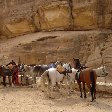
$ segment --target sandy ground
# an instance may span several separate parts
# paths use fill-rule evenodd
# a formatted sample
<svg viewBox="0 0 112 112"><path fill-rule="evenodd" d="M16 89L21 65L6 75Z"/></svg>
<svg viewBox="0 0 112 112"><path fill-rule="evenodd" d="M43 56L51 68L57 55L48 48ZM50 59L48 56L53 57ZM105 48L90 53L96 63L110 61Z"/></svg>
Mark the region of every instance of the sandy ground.
<svg viewBox="0 0 112 112"><path fill-rule="evenodd" d="M76 91L69 96L63 95L58 92L54 92L53 94L55 97L55 99L50 99L44 96L44 93L39 90L36 88L21 87L17 87L13 88L11 87L3 88L5 87L0 87L0 112L90 112L112 112L112 96L108 95L105 96L107 97L102 96L100 92L100 94L97 94L97 98L96 101L92 102L90 102L90 98L88 93L88 99L81 99L79 96L79 92L76 92Z"/></svg>

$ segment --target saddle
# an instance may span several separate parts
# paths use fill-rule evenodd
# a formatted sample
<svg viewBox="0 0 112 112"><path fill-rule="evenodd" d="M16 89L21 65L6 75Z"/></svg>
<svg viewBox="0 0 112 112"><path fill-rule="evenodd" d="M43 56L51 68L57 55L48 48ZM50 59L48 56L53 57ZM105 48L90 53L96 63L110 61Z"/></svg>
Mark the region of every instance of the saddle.
<svg viewBox="0 0 112 112"><path fill-rule="evenodd" d="M62 74L65 72L65 68L63 66L59 65L56 67L56 68L59 73Z"/></svg>
<svg viewBox="0 0 112 112"><path fill-rule="evenodd" d="M3 71L4 75L7 76L11 76L12 74L11 70L7 68L6 67Z"/></svg>
<svg viewBox="0 0 112 112"><path fill-rule="evenodd" d="M77 71L75 78L76 80L80 79L80 75L81 71Z"/></svg>

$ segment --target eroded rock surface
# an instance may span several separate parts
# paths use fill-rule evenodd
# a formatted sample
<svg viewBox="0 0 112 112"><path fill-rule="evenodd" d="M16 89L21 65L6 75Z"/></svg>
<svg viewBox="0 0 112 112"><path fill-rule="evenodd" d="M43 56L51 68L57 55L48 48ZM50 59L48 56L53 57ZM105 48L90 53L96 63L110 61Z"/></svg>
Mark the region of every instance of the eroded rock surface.
<svg viewBox="0 0 112 112"><path fill-rule="evenodd" d="M110 76L112 77L111 73L112 71L112 32L108 30L112 28L112 0L0 0L0 54L0 61L2 64L7 63L10 59L14 59L18 62L19 57L23 63L30 64L45 64L54 61L59 60L64 61L68 61L72 62L72 57L80 58L81 62L87 65L87 66L95 68L105 64L109 72L108 80L111 80ZM16 36L28 34L29 35L18 37ZM33 33L35 32L40 32L41 33L30 34L27 33ZM52 31L45 33L41 31ZM8 41L7 38L11 38ZM58 32L59 30L63 32ZM52 32L56 30L57 32Z"/></svg>
<svg viewBox="0 0 112 112"><path fill-rule="evenodd" d="M11 0L9 1L5 0L0 2L0 7L1 27L0 27L2 34L7 36L8 37L12 37L29 33L33 32L42 31L48 31L67 30L92 30L100 28L107 28L111 29L112 27L112 8L111 10L112 5L112 1L110 0L63 0Z"/></svg>
<svg viewBox="0 0 112 112"><path fill-rule="evenodd" d="M64 31L58 32L57 30L57 32L37 33L14 38L5 43L4 42L4 47L1 43L1 52L2 50L1 59L1 63L3 59L5 64L6 63L10 60L12 59L16 60L17 63L19 59L20 59L22 63L29 64L49 64L47 63L58 61L56 60L67 62L71 62L71 63L73 67L73 58L80 58L81 62L82 63L89 67L94 68L96 68L105 65L109 73L108 79L111 80L112 74L111 76L112 68L112 51L111 53L112 47L112 33L108 32L92 31L74 31L62 32ZM4 60L2 56L6 56L4 58Z"/></svg>

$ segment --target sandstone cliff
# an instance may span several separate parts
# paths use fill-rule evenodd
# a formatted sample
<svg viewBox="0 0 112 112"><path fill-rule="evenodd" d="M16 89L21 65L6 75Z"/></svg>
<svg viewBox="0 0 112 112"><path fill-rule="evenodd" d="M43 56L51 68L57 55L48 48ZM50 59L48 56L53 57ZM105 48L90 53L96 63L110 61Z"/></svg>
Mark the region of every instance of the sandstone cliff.
<svg viewBox="0 0 112 112"><path fill-rule="evenodd" d="M0 0L0 40L0 62L4 64L5 63L12 59L16 59L16 63L20 59L23 63L30 64L45 64L54 61L59 60L68 62L68 61L72 62L72 57L80 58L81 62L85 64L90 67L95 68L100 66L104 64L109 72L108 80L111 80L112 64L112 34L111 30L112 28L112 0ZM39 33L18 37L17 36L26 34L31 33L35 33L33 32L44 32L40 36L40 33ZM5 43L1 42L1 41L5 39ZM52 32L54 31L63 31L61 32ZM7 38L11 38L8 41ZM23 38L20 41L19 38Z"/></svg>
<svg viewBox="0 0 112 112"><path fill-rule="evenodd" d="M71 63L73 67L73 58L80 58L81 63L85 64L87 66L92 68L96 68L102 66L106 66L106 68L109 72L108 80L112 81L111 80L112 74L111 76L112 68L112 59L111 61L112 55L112 33L111 33L107 31L103 32L97 31L74 31L70 32L70 31L67 32L59 31L55 32L49 32L41 33L41 36L40 33L29 35L14 38L8 41L5 46L4 51L1 48L2 52L1 59L4 60L4 63L7 63L12 59L16 60L17 63L19 59L20 59L22 63L29 64L49 64L47 63L58 61L56 60L67 62L71 62ZM4 58L2 57L4 54ZM9 49L10 47L10 51Z"/></svg>
<svg viewBox="0 0 112 112"><path fill-rule="evenodd" d="M12 37L38 31L47 31L66 30L91 30L100 28L104 28L107 29L107 28L111 29L112 27L112 8L111 10L112 5L112 1L110 0L63 0L5 0L3 1L1 0L0 5L0 9L1 25L0 29L2 34L7 36L8 37Z"/></svg>

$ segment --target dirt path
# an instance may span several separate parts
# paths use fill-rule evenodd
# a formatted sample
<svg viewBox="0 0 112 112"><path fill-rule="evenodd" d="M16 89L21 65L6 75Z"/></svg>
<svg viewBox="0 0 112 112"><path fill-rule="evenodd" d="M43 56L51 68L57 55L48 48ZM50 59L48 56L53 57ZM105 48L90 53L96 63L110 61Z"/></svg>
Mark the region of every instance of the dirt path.
<svg viewBox="0 0 112 112"><path fill-rule="evenodd" d="M112 112L112 97L108 98L104 98L99 96L101 95L97 94L97 100L94 102L90 102L90 97L89 97L86 99L81 99L78 92L73 92L75 93L70 96L64 96L57 92L54 94L56 98L54 99L49 99L45 97L43 93L35 88L5 88L1 87L0 90L0 112Z"/></svg>

